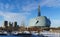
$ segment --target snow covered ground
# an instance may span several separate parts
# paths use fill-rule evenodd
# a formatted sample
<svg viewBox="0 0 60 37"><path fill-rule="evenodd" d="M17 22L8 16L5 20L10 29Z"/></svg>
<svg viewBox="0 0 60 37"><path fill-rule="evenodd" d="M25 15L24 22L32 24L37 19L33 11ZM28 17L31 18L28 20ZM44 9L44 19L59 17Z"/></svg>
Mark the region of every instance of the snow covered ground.
<svg viewBox="0 0 60 37"><path fill-rule="evenodd" d="M44 31L45 32L41 32L39 33L45 36L52 37L60 37L60 33L55 32L54 34L54 32Z"/></svg>

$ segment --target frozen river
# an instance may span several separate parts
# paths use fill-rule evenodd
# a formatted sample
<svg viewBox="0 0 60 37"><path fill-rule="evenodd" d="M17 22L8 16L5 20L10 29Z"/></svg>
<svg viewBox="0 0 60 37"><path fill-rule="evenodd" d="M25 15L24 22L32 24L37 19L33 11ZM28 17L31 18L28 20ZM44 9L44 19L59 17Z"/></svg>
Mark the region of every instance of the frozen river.
<svg viewBox="0 0 60 37"><path fill-rule="evenodd" d="M60 33L54 32L56 33L52 32L44 31L45 32L40 32L39 35L36 35L35 33L29 36L30 35L28 35L23 36L25 35L20 36L22 35L17 36L9 35L6 36L0 35L0 37L60 37Z"/></svg>

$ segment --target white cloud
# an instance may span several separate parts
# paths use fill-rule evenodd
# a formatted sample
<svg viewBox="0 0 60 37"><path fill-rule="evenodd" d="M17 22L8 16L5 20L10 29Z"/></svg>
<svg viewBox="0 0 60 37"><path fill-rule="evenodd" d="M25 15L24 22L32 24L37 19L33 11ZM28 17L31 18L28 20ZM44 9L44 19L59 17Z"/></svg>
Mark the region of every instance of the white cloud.
<svg viewBox="0 0 60 37"><path fill-rule="evenodd" d="M14 9L15 6L11 4L8 3L4 4L5 3L0 3L0 9L3 10L9 10Z"/></svg>
<svg viewBox="0 0 60 37"><path fill-rule="evenodd" d="M42 6L53 7L60 7L60 0L42 0L41 5Z"/></svg>
<svg viewBox="0 0 60 37"><path fill-rule="evenodd" d="M26 3L22 3L21 6L19 2L18 4L19 0L15 0L15 1L11 3L5 3L5 5L2 1L0 4L0 10L1 8L4 12L4 10L7 11L12 11L16 10L17 12L21 10L22 11L26 12L31 11L37 9L38 5L38 3L36 2L30 3L32 2L28 1ZM11 0L7 0L10 1L11 2ZM14 5L14 3L15 3L15 4ZM22 6L22 4L23 4L23 5ZM26 4L26 5L25 6L25 4ZM23 9L20 9L21 8Z"/></svg>
<svg viewBox="0 0 60 37"><path fill-rule="evenodd" d="M31 3L27 5L22 7L22 10L26 12L34 10L38 8L38 4L34 2L35 3Z"/></svg>
<svg viewBox="0 0 60 37"><path fill-rule="evenodd" d="M60 20L56 19L52 19L51 22L51 27L60 27Z"/></svg>
<svg viewBox="0 0 60 37"><path fill-rule="evenodd" d="M26 19L29 14L30 13L17 13L5 12L5 13L1 11L0 12L0 16L2 16L4 20L3 20L1 21L0 22L3 22L1 23L0 24L4 24L3 23L5 21L5 20L13 22L16 21L18 22L18 26L19 24L20 26L22 21L27 21L27 19Z"/></svg>

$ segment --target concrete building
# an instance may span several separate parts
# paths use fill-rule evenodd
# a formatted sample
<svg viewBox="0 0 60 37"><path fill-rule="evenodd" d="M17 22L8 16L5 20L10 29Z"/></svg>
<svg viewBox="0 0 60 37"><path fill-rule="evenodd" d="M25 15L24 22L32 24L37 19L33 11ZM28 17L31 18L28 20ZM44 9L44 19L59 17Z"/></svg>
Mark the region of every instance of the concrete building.
<svg viewBox="0 0 60 37"><path fill-rule="evenodd" d="M4 21L4 27L8 27L8 21Z"/></svg>
<svg viewBox="0 0 60 37"><path fill-rule="evenodd" d="M50 27L51 22L50 21L46 16L41 16L40 9L40 4L38 7L38 16L35 18L31 19L29 23L29 27L38 27L40 28L43 27L41 28L46 27Z"/></svg>
<svg viewBox="0 0 60 37"><path fill-rule="evenodd" d="M14 27L17 27L17 22L15 20L14 25Z"/></svg>
<svg viewBox="0 0 60 37"><path fill-rule="evenodd" d="M9 22L9 27L13 27L13 22Z"/></svg>

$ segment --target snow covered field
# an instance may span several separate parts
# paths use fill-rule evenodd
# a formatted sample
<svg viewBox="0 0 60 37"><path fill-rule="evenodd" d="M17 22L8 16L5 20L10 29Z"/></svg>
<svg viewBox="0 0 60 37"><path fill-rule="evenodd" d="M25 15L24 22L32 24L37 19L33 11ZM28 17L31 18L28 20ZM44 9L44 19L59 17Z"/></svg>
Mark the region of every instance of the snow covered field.
<svg viewBox="0 0 60 37"><path fill-rule="evenodd" d="M52 37L60 37L60 33L55 32L54 34L54 32L44 31L45 32L41 32L39 33L45 36Z"/></svg>

